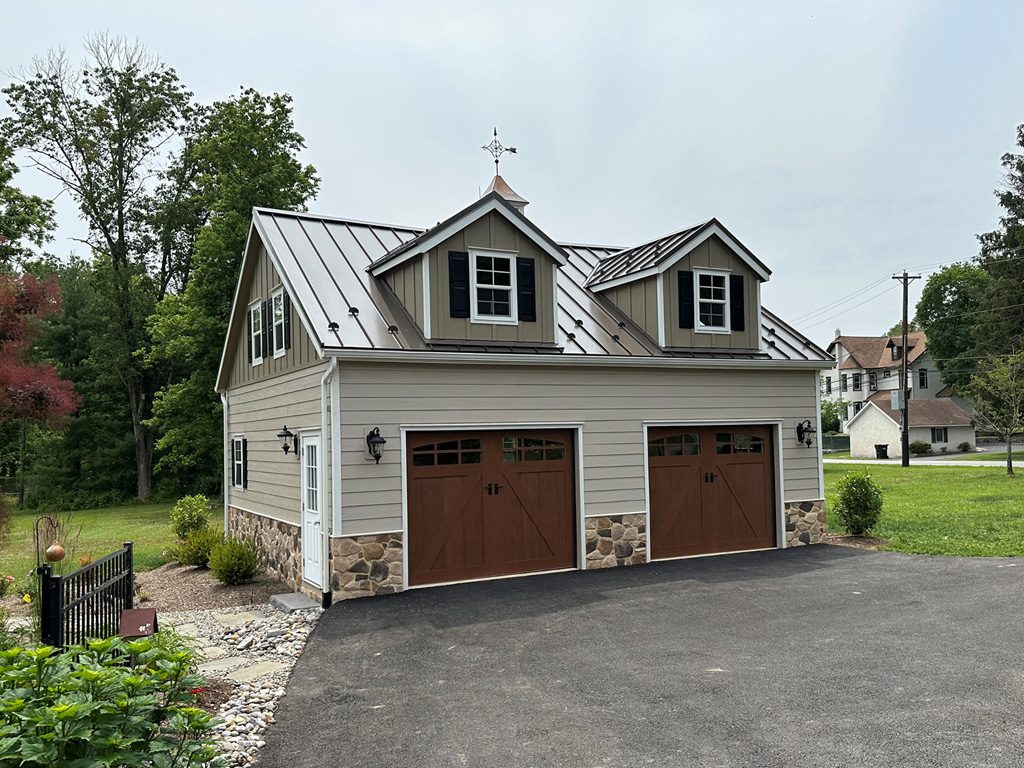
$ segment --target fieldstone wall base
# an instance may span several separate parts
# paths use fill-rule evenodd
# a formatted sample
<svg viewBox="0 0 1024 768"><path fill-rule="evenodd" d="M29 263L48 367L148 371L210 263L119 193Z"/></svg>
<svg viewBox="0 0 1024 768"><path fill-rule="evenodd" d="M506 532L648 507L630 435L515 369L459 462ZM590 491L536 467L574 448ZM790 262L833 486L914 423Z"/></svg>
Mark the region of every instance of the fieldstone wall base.
<svg viewBox="0 0 1024 768"><path fill-rule="evenodd" d="M227 532L229 537L254 543L262 558L267 570L277 578L297 590L302 588L301 534L299 526L248 512L229 506Z"/></svg>
<svg viewBox="0 0 1024 768"><path fill-rule="evenodd" d="M642 514L628 514L611 516L591 517L585 519L586 570L647 563L647 545L646 516Z"/></svg>
<svg viewBox="0 0 1024 768"><path fill-rule="evenodd" d="M785 526L786 546L789 547L820 543L826 532L826 517L824 500L786 503L786 519Z"/></svg>
<svg viewBox="0 0 1024 768"><path fill-rule="evenodd" d="M401 532L386 534L336 538L330 540L330 586L335 599L343 599L373 595L393 594L402 590L403 578L403 541Z"/></svg>

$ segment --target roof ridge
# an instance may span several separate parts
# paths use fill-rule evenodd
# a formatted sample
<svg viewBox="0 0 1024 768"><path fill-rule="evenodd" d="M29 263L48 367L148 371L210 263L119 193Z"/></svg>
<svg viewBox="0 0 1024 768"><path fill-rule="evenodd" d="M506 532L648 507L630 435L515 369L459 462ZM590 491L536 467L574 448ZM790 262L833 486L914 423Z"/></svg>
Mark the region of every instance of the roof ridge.
<svg viewBox="0 0 1024 768"><path fill-rule="evenodd" d="M346 217L314 213L306 211L297 211L259 206L255 206L252 212L289 216L297 218L306 218L324 220L356 225L421 233L427 230L420 227L359 220Z"/></svg>
<svg viewBox="0 0 1024 768"><path fill-rule="evenodd" d="M607 258L620 255L629 251L641 248L672 237L677 236L685 232L701 228L706 225L715 220L715 216L705 220L659 236L643 242L624 247L606 257Z"/></svg>

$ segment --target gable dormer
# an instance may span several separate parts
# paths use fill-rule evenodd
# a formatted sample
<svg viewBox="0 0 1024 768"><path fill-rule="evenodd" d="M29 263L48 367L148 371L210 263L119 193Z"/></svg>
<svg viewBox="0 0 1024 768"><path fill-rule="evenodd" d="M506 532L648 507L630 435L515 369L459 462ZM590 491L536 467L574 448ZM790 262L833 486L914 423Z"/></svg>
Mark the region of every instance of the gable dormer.
<svg viewBox="0 0 1024 768"><path fill-rule="evenodd" d="M710 348L755 351L760 350L760 283L769 280L770 271L716 220L712 220L611 255L599 263L587 283L590 289L605 296L666 349L691 349Z"/></svg>
<svg viewBox="0 0 1024 768"><path fill-rule="evenodd" d="M556 270L568 261L565 252L521 213L526 204L500 177L495 177L487 194L466 209L385 255L369 267L370 273L387 283L429 342L473 342L485 344L555 345L557 337Z"/></svg>

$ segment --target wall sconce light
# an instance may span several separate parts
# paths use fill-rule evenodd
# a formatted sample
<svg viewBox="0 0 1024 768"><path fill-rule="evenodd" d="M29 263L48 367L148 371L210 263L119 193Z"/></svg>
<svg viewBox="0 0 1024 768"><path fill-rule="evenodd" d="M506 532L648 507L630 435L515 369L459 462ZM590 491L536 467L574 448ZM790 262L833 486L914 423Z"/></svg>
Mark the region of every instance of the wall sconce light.
<svg viewBox="0 0 1024 768"><path fill-rule="evenodd" d="M286 456L292 450L298 459L298 437L289 430L285 424L279 433L277 433L277 438L281 441L283 450Z"/></svg>
<svg viewBox="0 0 1024 768"><path fill-rule="evenodd" d="M816 434L816 429L810 420L806 420L798 423L796 427L797 438L798 442L810 448L813 443L813 435Z"/></svg>
<svg viewBox="0 0 1024 768"><path fill-rule="evenodd" d="M367 447L369 455L374 458L375 462L379 464L383 451L383 447L387 441L385 438L381 437L379 428L374 427L367 435L366 438Z"/></svg>

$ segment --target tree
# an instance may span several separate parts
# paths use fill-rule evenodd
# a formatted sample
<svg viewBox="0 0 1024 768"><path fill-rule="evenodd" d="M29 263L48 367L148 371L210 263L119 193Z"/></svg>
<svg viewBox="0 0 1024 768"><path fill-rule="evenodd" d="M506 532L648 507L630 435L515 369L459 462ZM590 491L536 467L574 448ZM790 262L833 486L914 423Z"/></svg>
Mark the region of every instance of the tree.
<svg viewBox="0 0 1024 768"><path fill-rule="evenodd" d="M1007 445L1007 475L1014 475L1012 452L1013 435L1024 429L1024 352L1017 352L984 360L966 388L967 395L971 398L977 419L987 428L1005 438Z"/></svg>
<svg viewBox="0 0 1024 768"><path fill-rule="evenodd" d="M0 136L0 268L31 255L33 245L40 248L51 239L54 225L54 214L52 202L37 196L29 195L13 185L12 181L18 170L13 158L13 150Z"/></svg>
<svg viewBox="0 0 1024 768"><path fill-rule="evenodd" d="M823 434L834 433L840 432L842 417L845 415L847 403L841 400L837 401L822 400L821 404L820 421Z"/></svg>
<svg viewBox="0 0 1024 768"><path fill-rule="evenodd" d="M87 243L92 250L98 283L98 307L107 318L106 331L96 345L109 369L118 373L128 401L134 442L138 498L151 496L154 434L147 422L152 414L153 397L165 377L151 363L146 320L180 275L178 265L169 261L175 250L155 248L154 225L159 221L160 201L154 189L154 175L167 163L171 144L191 119L191 95L181 85L174 70L148 54L142 47L102 35L87 42L88 62L76 71L62 51L35 61L25 77L3 89L12 115L0 122L0 133L10 145L26 150L40 171L59 182L77 203L89 229Z"/></svg>
<svg viewBox="0 0 1024 768"><path fill-rule="evenodd" d="M916 308L916 320L928 336L928 350L944 380L958 391L968 385L978 347L979 324L975 321L986 300L991 281L987 272L980 266L969 264L953 264L931 275L927 280Z"/></svg>
<svg viewBox="0 0 1024 768"><path fill-rule="evenodd" d="M213 104L181 164L195 169L195 198L207 206L208 223L197 232L191 277L183 293L165 296L150 321L154 359L165 366L177 366L183 375L158 392L152 423L160 428L158 469L181 487L213 494L222 481L222 407L213 387L254 206L301 210L318 189L319 181L312 166L301 164L296 157L305 145L292 120L291 97L280 94L263 95L251 89L243 89L235 98Z"/></svg>
<svg viewBox="0 0 1024 768"><path fill-rule="evenodd" d="M887 332L885 336L889 337L902 336L903 330L903 325L902 321L897 321ZM910 322L909 332L919 331L922 330L916 318Z"/></svg>
<svg viewBox="0 0 1024 768"><path fill-rule="evenodd" d="M59 377L50 364L30 362L26 359L35 331L30 320L56 312L59 306L59 295L53 283L40 281L31 276L0 275L0 426L18 419L55 423L72 412L76 404L76 398L71 384Z"/></svg>

